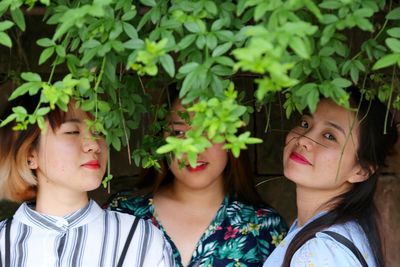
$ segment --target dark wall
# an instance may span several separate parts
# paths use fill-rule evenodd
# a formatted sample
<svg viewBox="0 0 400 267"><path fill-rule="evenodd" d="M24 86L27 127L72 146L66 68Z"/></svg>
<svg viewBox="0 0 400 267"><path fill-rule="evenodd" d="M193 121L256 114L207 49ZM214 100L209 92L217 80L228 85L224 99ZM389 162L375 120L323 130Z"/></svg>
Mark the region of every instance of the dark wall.
<svg viewBox="0 0 400 267"><path fill-rule="evenodd" d="M281 100L277 100L271 107L265 107L254 114L249 127L256 136L264 140L263 144L250 148L248 152L251 160L251 168L253 176L248 179L255 179L258 184L257 188L264 199L281 213L290 224L293 220L296 212L295 203L295 186L282 176L281 158L284 136L290 124L284 117ZM7 104L7 97L15 86L14 80L18 77L18 73L22 70L30 70L40 73L44 76L49 75L50 69L49 65L37 66L40 51L34 42L35 38L48 36L51 30L41 23L41 17L37 16L27 17L27 30L24 34L17 33L13 35L18 41L12 50L0 46L0 113ZM400 266L400 255L397 250L400 243L400 235L396 233L400 226L400 169L399 165L400 159L400 144L396 148L397 153L388 161L389 167L381 178L376 198L378 207L382 214L382 229L387 251L388 266ZM129 164L126 149L119 152L113 151L111 155L112 172L115 178L111 182L110 194L120 191L132 189L138 174L138 168ZM252 96L254 86L251 78L245 77L238 77L235 81L237 89L246 91L248 96ZM0 201L0 219L12 215L18 204ZM89 194L101 204L105 203L110 196L106 189L100 188ZM140 138L140 135L133 135L133 138Z"/></svg>

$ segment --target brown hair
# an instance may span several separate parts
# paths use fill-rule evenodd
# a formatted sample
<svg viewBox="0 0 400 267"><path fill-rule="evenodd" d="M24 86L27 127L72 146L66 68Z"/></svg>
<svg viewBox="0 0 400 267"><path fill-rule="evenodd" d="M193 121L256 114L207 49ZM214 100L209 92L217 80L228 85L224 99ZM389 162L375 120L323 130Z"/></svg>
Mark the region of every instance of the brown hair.
<svg viewBox="0 0 400 267"><path fill-rule="evenodd" d="M246 151L241 151L239 158L235 158L231 152L228 152L228 161L223 173L224 192L234 199L249 204L265 204L257 192L251 171L250 162ZM145 194L153 194L161 187L172 182L175 177L169 168L166 157L159 162L161 167L160 170L152 168L142 170L138 183L136 185L139 190L137 193L142 195ZM168 86L168 89L163 91L161 105L166 104L170 109L175 102L179 100L178 96L179 92L176 87L175 83ZM158 135L162 136L164 132L159 132Z"/></svg>
<svg viewBox="0 0 400 267"><path fill-rule="evenodd" d="M37 179L34 172L29 167L28 160L28 156L32 149L36 148L39 142L41 130L36 123L28 125L26 130L18 131L14 131L13 128L16 124L14 121L0 128L0 199L3 198L18 202L33 199L36 194ZM2 120L6 118L12 113L12 107L21 106L25 108L29 114L33 113L39 100L35 97L23 96L10 103L7 110L1 116ZM57 108L44 117L49 123L53 131L59 127L65 120L66 113Z"/></svg>

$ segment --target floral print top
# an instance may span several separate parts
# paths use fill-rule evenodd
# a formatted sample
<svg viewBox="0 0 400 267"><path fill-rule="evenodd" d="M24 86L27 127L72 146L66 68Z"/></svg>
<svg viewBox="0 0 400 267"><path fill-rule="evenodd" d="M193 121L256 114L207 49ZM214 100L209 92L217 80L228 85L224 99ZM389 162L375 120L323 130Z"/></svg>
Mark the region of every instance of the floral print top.
<svg viewBox="0 0 400 267"><path fill-rule="evenodd" d="M213 220L198 242L188 266L192 267L197 266L224 266L233 267L246 266L250 267L261 266L266 259L284 237L287 231L287 226L282 217L274 210L264 205L253 206L232 199L228 196L226 196ZM129 213L142 218L149 220L162 231L172 247L177 266L182 266L180 254L176 247L158 219L155 213L152 198L135 197L131 198L125 194L120 194L110 202L109 208L113 210Z"/></svg>

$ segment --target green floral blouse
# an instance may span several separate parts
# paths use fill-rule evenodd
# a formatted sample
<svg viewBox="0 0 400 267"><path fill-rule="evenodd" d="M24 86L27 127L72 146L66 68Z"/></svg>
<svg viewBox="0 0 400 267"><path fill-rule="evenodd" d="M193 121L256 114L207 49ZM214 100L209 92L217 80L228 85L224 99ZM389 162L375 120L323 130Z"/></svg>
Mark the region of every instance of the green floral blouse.
<svg viewBox="0 0 400 267"><path fill-rule="evenodd" d="M197 266L226 266L230 267L249 266L261 266L266 259L284 237L287 231L287 226L282 217L275 211L269 207L264 205L253 206L236 201L226 195L215 217L200 239L192 256L188 266L192 267ZM120 194L111 201L109 205L110 209L132 214L141 218L148 219L163 232L166 238L171 245L177 266L182 266L180 254L176 247L158 219L155 213L152 198L147 198L137 197L131 198L126 194Z"/></svg>

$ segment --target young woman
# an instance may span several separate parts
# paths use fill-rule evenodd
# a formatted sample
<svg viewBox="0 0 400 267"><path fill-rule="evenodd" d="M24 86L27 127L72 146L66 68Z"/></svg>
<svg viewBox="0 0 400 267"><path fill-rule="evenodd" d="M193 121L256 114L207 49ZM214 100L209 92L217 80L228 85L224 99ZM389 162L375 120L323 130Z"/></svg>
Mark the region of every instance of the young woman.
<svg viewBox="0 0 400 267"><path fill-rule="evenodd" d="M0 128L1 148L0 162L2 193L12 199L22 200L36 195L35 202L24 202L11 219L0 222L0 266L39 266L43 267L68 266L174 266L171 249L159 230L149 223L126 214L102 210L93 200L89 200L86 192L96 189L100 184L106 168L108 151L104 138L89 129L86 121L94 118L71 103L67 113L57 109L51 112L45 119L45 128L41 131L37 125L29 125L27 130L17 132L12 130L13 124ZM36 107L36 103L31 99L26 99L18 104L23 106L29 111Z"/></svg>
<svg viewBox="0 0 400 267"><path fill-rule="evenodd" d="M112 200L110 205L112 209L130 213L145 219L150 219L157 227L161 229L173 248L175 260L179 266L261 266L264 261L275 247L275 242L279 241L287 231L286 225L281 217L271 208L263 204L254 187L252 176L248 173L249 167L241 165L239 160L223 149L223 144L215 144L199 155L196 167L185 164L182 168L180 160L172 159L169 165L164 160L161 172L153 171L144 176L143 182L150 186L149 194L142 197L129 197L121 195ZM178 99L172 100L172 105L168 119L168 128L163 135L171 134L175 136L184 138L186 132L190 126L179 115L186 110Z"/></svg>
<svg viewBox="0 0 400 267"><path fill-rule="evenodd" d="M384 164L386 154L396 141L397 135L395 128L387 125L388 134L384 134L384 122L386 107L378 101L367 101L351 96L351 104L357 111L346 109L327 99L321 100L314 114L305 114L295 128L287 135L283 158L285 176L296 184L298 216L286 237L266 261L264 266L375 266L384 266L381 245L376 220L376 214L373 199L379 171Z"/></svg>

